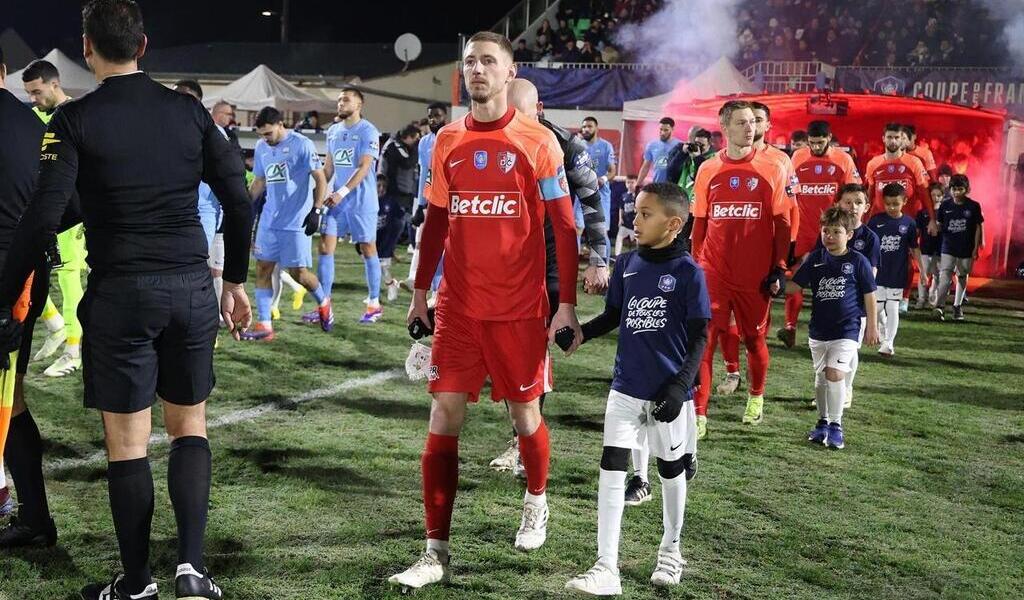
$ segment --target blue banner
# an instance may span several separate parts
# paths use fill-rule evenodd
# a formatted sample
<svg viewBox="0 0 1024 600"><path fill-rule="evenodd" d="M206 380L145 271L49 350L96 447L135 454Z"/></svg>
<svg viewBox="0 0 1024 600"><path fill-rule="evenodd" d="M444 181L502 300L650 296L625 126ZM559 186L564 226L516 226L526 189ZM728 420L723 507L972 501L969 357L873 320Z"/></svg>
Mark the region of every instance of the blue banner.
<svg viewBox="0 0 1024 600"><path fill-rule="evenodd" d="M648 69L637 70L617 68L545 68L520 66L517 75L534 83L538 89L541 100L547 108L584 108L596 110L621 110L623 102L652 96L667 92L668 88L659 79L656 71ZM469 102L464 86L460 85L464 104Z"/></svg>
<svg viewBox="0 0 1024 600"><path fill-rule="evenodd" d="M958 69L838 67L835 78L837 87L849 91L867 90L875 93L892 94L911 97L922 97L969 106L979 105L987 108L1004 109L1015 115L1024 115L1024 72L1012 69Z"/></svg>

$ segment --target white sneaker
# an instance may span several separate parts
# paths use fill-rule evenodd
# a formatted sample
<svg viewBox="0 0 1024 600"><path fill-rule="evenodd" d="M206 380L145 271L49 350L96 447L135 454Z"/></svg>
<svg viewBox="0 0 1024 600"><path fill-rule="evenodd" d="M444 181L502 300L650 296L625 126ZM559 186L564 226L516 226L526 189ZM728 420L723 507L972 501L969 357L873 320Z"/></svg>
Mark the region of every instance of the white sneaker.
<svg viewBox="0 0 1024 600"><path fill-rule="evenodd" d="M65 352L51 365L42 373L49 377L63 377L71 374L80 369L82 365L82 361L80 357L73 357L69 354Z"/></svg>
<svg viewBox="0 0 1024 600"><path fill-rule="evenodd" d="M521 455L517 454L515 459L515 463L512 470L514 477L518 479L525 480L527 478L525 466L524 466Z"/></svg>
<svg viewBox="0 0 1024 600"><path fill-rule="evenodd" d="M598 562L589 570L585 573L578 575L566 583L565 589L579 592L584 594L596 596L610 596L622 594L621 583L619 573Z"/></svg>
<svg viewBox="0 0 1024 600"><path fill-rule="evenodd" d="M519 455L518 438L514 437L509 443L507 449L501 454L489 463L489 467L496 471L506 471L513 470Z"/></svg>
<svg viewBox="0 0 1024 600"><path fill-rule="evenodd" d="M443 561L436 551L427 549L419 560L406 570L389 578L388 582L393 585L400 586L407 589L418 589L431 584L446 582L450 579L450 572L449 568L450 560L447 556Z"/></svg>
<svg viewBox="0 0 1024 600"><path fill-rule="evenodd" d="M391 281L386 284L387 289L386 292L386 296L387 302L392 303L398 300L399 295L400 285L396 279L392 279Z"/></svg>
<svg viewBox="0 0 1024 600"><path fill-rule="evenodd" d="M516 549L522 551L530 551L540 548L546 540L546 527L549 516L549 510L546 502L540 505L529 502L524 502L523 514L520 527L516 534L515 543Z"/></svg>
<svg viewBox="0 0 1024 600"><path fill-rule="evenodd" d="M852 404L853 390L852 386L847 388L845 397L844 402L844 408L850 408Z"/></svg>
<svg viewBox="0 0 1024 600"><path fill-rule="evenodd" d="M650 579L651 583L657 586L666 587L679 584L686 562L678 552L667 552L659 549L658 556L657 566Z"/></svg>
<svg viewBox="0 0 1024 600"><path fill-rule="evenodd" d="M32 358L33 362L47 359L57 352L67 339L66 328L62 328L52 333L48 334L42 346Z"/></svg>
<svg viewBox="0 0 1024 600"><path fill-rule="evenodd" d="M884 356L889 357L893 356L894 352L894 348L890 344L886 342L882 342L879 348L878 353Z"/></svg>

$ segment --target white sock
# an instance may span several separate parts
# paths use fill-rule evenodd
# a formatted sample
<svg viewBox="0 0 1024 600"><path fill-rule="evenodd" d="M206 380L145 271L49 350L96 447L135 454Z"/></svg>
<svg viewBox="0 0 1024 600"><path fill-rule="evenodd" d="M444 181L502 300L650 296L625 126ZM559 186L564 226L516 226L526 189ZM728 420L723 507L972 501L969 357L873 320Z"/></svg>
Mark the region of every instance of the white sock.
<svg viewBox="0 0 1024 600"><path fill-rule="evenodd" d="M876 299L876 320L879 332L880 332L884 341L885 337L886 325L888 316L886 310L888 303L887 301L880 299Z"/></svg>
<svg viewBox="0 0 1024 600"><path fill-rule="evenodd" d="M271 304L272 310L279 308L280 299L282 291L282 279L285 273L281 268L280 265L275 265L272 275L272 302Z"/></svg>
<svg viewBox="0 0 1024 600"><path fill-rule="evenodd" d="M280 272L280 279L282 283L289 287L292 292L297 292L303 289L303 286L294 279L287 270L282 269Z"/></svg>
<svg viewBox="0 0 1024 600"><path fill-rule="evenodd" d="M883 329L886 341L890 348L894 347L894 342L897 332L900 318L899 313L899 301L886 301L885 306L885 328Z"/></svg>
<svg viewBox="0 0 1024 600"><path fill-rule="evenodd" d="M65 346L64 353L69 355L73 358L80 358L81 354L80 353L81 348L80 344L66 344Z"/></svg>
<svg viewBox="0 0 1024 600"><path fill-rule="evenodd" d="M223 290L223 278L220 276L214 276L213 279L213 283L215 294L217 300L218 306L218 312L220 311L221 303L221 298Z"/></svg>
<svg viewBox="0 0 1024 600"><path fill-rule="evenodd" d="M854 381L859 364L859 352L853 354L850 361L850 371L845 374L845 382L848 389L852 390Z"/></svg>
<svg viewBox="0 0 1024 600"><path fill-rule="evenodd" d="M391 274L391 268L390 270L392 259L390 258L380 258L380 263L382 274L382 280L385 285L391 282L393 278Z"/></svg>
<svg viewBox="0 0 1024 600"><path fill-rule="evenodd" d="M626 473L621 471L608 471L601 468L599 478L598 515L598 561L613 571L618 571L618 553L622 516L624 508L624 496L626 484Z"/></svg>
<svg viewBox="0 0 1024 600"><path fill-rule="evenodd" d="M643 482L648 482L648 467L650 452L646 439L644 438L639 449L635 449L631 450L633 466L633 474L640 477Z"/></svg>
<svg viewBox="0 0 1024 600"><path fill-rule="evenodd" d="M427 541L427 551L432 550L442 558L447 557L449 553L449 541L445 540L440 540L428 538Z"/></svg>
<svg viewBox="0 0 1024 600"><path fill-rule="evenodd" d="M828 382L823 370L815 375L815 399L819 417L821 419L827 419Z"/></svg>
<svg viewBox="0 0 1024 600"><path fill-rule="evenodd" d="M968 276L957 274L957 285L954 300L954 306L961 306L967 291L967 282Z"/></svg>
<svg viewBox="0 0 1024 600"><path fill-rule="evenodd" d="M5 488L7 485L6 477L2 460L0 460L0 489Z"/></svg>
<svg viewBox="0 0 1024 600"><path fill-rule="evenodd" d="M837 423L841 424L846 391L846 386L845 381L827 381L827 386L828 390L827 397L827 418L830 423Z"/></svg>
<svg viewBox="0 0 1024 600"><path fill-rule="evenodd" d="M53 334L65 328L65 322L59 311L50 317L43 320L49 334Z"/></svg>
<svg viewBox="0 0 1024 600"><path fill-rule="evenodd" d="M543 506L547 504L546 496L546 492L543 492L539 495L534 495L527 491L525 494L524 499L525 502L539 506Z"/></svg>
<svg viewBox="0 0 1024 600"><path fill-rule="evenodd" d="M687 487L687 483L684 473L674 478L668 479L661 477L663 502L663 519L664 531L660 547L661 551L676 553L680 553L680 537L684 521Z"/></svg>

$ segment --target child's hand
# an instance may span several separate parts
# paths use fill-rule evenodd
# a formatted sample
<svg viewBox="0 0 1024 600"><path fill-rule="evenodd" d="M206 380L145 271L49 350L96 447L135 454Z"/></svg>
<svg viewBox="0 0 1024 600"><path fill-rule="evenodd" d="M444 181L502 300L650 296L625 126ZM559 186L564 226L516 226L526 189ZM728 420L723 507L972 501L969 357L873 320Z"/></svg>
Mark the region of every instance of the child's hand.
<svg viewBox="0 0 1024 600"><path fill-rule="evenodd" d="M876 326L867 326L866 329L863 344L870 346L878 346L880 342L878 332Z"/></svg>

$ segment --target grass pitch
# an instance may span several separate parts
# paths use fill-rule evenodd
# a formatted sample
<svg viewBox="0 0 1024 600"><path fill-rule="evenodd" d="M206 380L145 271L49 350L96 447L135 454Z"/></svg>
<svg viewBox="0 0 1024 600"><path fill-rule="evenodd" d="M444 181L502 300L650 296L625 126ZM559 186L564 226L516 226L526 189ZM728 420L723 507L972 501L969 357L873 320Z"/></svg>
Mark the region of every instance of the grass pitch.
<svg viewBox="0 0 1024 600"><path fill-rule="evenodd" d="M765 422L756 428L740 425L746 395L712 398L709 438L699 446L700 472L690 487L683 551L690 564L682 585L670 592L658 592L648 583L661 533L661 495L653 465L655 500L625 512L621 554L624 594L631 598L1023 598L1024 590L1024 337L1020 312L969 305L965 323L937 323L917 312L902 320L895 358L884 360L868 348L863 352L853 406L844 417L848 448L832 453L803 441L817 416L807 403L813 392L804 326L793 351L772 342ZM423 383L409 383L401 369L409 344L404 325L408 294L371 328L355 324L363 308L362 265L346 251L340 255L334 297L338 322L332 335L298 324L285 296L277 341L266 345L242 345L222 334L216 360L218 385L210 401L214 471L207 564L231 599L324 599L393 597L385 578L414 562L423 546L419 461L430 404ZM508 474L492 473L486 464L503 449L511 431L503 408L486 401L472 408L461 442L461 476L452 535L454 583L418 593L421 598L564 598L563 583L595 561L597 480L603 412L615 349L614 334L584 346L575 357L555 359L556 389L546 405L553 443L548 543L528 556L511 546L521 511L523 485ZM80 380L43 378L38 363L27 378L27 397L45 438L48 490L60 537L57 549L0 553L0 599L74 598L82 584L108 579L119 566L107 499L99 415L82 409ZM151 562L165 599L173 596L176 532L165 483L167 443L155 445L151 455L157 490ZM598 313L602 300L583 296L581 319Z"/></svg>

